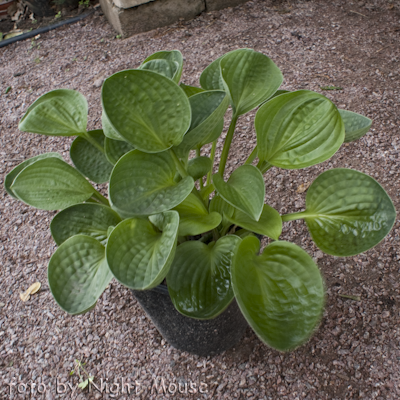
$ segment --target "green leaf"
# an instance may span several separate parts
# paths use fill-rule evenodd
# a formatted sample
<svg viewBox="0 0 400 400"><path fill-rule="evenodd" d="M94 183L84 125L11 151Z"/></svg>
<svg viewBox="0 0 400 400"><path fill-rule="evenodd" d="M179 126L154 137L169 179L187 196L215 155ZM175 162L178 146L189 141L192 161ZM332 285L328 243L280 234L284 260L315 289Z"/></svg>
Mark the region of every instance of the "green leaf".
<svg viewBox="0 0 400 400"><path fill-rule="evenodd" d="M287 169L298 169L314 165L329 159L339 148L344 140L344 124L336 107L329 99L315 92L303 90L280 95L267 102L258 110L255 120L255 127L257 135L257 144L259 161L266 161L274 166Z"/></svg>
<svg viewBox="0 0 400 400"><path fill-rule="evenodd" d="M324 284L318 268L309 255L299 247L294 244L280 241L272 243L266 247L263 253L259 257L260 243L256 237L247 237L240 243L232 264L231 272L233 289L239 306L248 323L260 338L268 345L280 351L290 350L302 344L310 337L321 318L324 304Z"/></svg>
<svg viewBox="0 0 400 400"><path fill-rule="evenodd" d="M107 137L105 139L104 145L105 151L105 155L109 162L113 164L113 165L116 164L119 159L125 154L134 149L132 145L129 143L124 141L114 140Z"/></svg>
<svg viewBox="0 0 400 400"><path fill-rule="evenodd" d="M167 283L170 296L174 305L179 312L189 317L200 319L208 319L216 317L230 304L234 297L231 285L230 272L230 265L237 245L240 240L237 236L223 236L216 242L212 242L208 245L198 241L188 241L178 246L173 264L167 276Z"/></svg>
<svg viewBox="0 0 400 400"><path fill-rule="evenodd" d="M169 152L165 152L157 154L149 154L141 152L138 150L133 150L122 157L115 166L110 179L109 191L110 201L114 209L123 217L127 217L156 214L169 210L181 203L190 193L195 185L192 177L183 178L180 182L175 182L176 166Z"/></svg>
<svg viewBox="0 0 400 400"><path fill-rule="evenodd" d="M205 68L200 77L200 83L202 88L206 90L225 90L224 84L222 78L220 65L222 58L231 53L232 52L225 54L214 61L210 65Z"/></svg>
<svg viewBox="0 0 400 400"><path fill-rule="evenodd" d="M183 66L183 57L180 51L178 50L174 50L170 51L161 51L157 52L146 58L142 65L152 60L166 60L173 63L178 66L178 67L174 73L173 77L172 79L177 83L179 83L182 74Z"/></svg>
<svg viewBox="0 0 400 400"><path fill-rule="evenodd" d="M112 169L112 164L107 159L104 153L102 153L99 149L95 147L84 137L77 137L73 142L70 149L70 156L77 170L94 182L99 184L108 182ZM104 148L104 143L105 137L102 130L95 130L87 132L88 135L102 147Z"/></svg>
<svg viewBox="0 0 400 400"><path fill-rule="evenodd" d="M58 213L53 219L50 225L51 233L56 244L60 245L69 238L75 235L82 234L93 237L104 245L107 243L107 232L109 228L117 225L122 220L117 213L107 206L93 203L86 203L82 204L77 204L67 208Z"/></svg>
<svg viewBox="0 0 400 400"><path fill-rule="evenodd" d="M227 54L221 59L220 64L221 75L226 89L230 96L234 113L238 116L246 113L257 107L264 102L276 92L283 80L282 73L273 61L265 55L250 49L238 49Z"/></svg>
<svg viewBox="0 0 400 400"><path fill-rule="evenodd" d="M326 253L337 256L352 256L363 252L377 245L390 231L396 219L396 211L390 198L383 188L371 177L358 171L347 169L333 169L323 173L315 180L307 191L306 200L306 210L298 216L305 219L313 240L320 249Z"/></svg>
<svg viewBox="0 0 400 400"><path fill-rule="evenodd" d="M179 217L177 211L169 211L167 212L150 217L150 221L146 219L128 219L121 222L112 232L108 240L106 252L107 260L111 270L116 279L124 285L131 289L142 290L149 289L160 284L165 277L169 269L175 254L179 221Z"/></svg>
<svg viewBox="0 0 400 400"><path fill-rule="evenodd" d="M101 119L103 132L106 137L113 140L119 141L126 142L124 138L114 129L109 120L103 109Z"/></svg>
<svg viewBox="0 0 400 400"><path fill-rule="evenodd" d="M93 307L104 290L112 279L112 275L108 267L105 257L105 248L95 239L91 237L83 235L76 235L65 241L55 252L51 258L48 267L48 274L49 286L54 298L61 308L70 314L79 314Z"/></svg>
<svg viewBox="0 0 400 400"><path fill-rule="evenodd" d="M121 136L139 150L150 153L161 152L173 146L179 145L190 125L191 115L189 100L181 88L173 81L155 72L143 70L125 70L117 73L105 80L102 89L102 102L105 113L114 130Z"/></svg>
<svg viewBox="0 0 400 400"><path fill-rule="evenodd" d="M210 171L212 167L212 163L210 158L204 156L200 156L189 160L187 170L190 176L192 176L194 180L200 179L201 178L206 175Z"/></svg>
<svg viewBox="0 0 400 400"><path fill-rule="evenodd" d="M54 136L72 136L79 135L86 131L88 107L85 97L77 91L66 89L57 89L49 92L43 95L34 102L27 110L19 124L19 129L24 132L29 132Z"/></svg>
<svg viewBox="0 0 400 400"><path fill-rule="evenodd" d="M17 176L12 184L11 189L18 198L27 204L40 209L47 210L54 210L63 209L67 207L87 200L91 197L95 190L83 176L71 166L58 158L52 157L37 161L23 169Z"/></svg>
<svg viewBox="0 0 400 400"><path fill-rule="evenodd" d="M204 89L198 87L186 85L182 83L181 82L180 86L184 91L188 98L196 94L200 93L204 91Z"/></svg>
<svg viewBox="0 0 400 400"><path fill-rule="evenodd" d="M229 101L224 91L205 91L189 97L189 100L192 112L192 119L190 127L183 140L176 149L177 153L181 157L186 154L192 149L199 148L206 144L211 142L216 139L214 132L221 126L221 122L228 107ZM219 136L222 130L220 128L218 135Z"/></svg>
<svg viewBox="0 0 400 400"><path fill-rule="evenodd" d="M340 114L344 123L345 129L345 137L344 142L351 142L357 140L366 134L369 130L372 124L372 120L364 116L350 111L339 109Z"/></svg>
<svg viewBox="0 0 400 400"><path fill-rule="evenodd" d="M155 72L156 72L170 79L172 79L179 68L179 66L177 62L171 61L164 59L155 59L144 63L138 68L144 70L149 70Z"/></svg>
<svg viewBox="0 0 400 400"><path fill-rule="evenodd" d="M239 210L235 210L232 216L227 218L231 223L247 230L254 232L258 234L263 235L275 240L279 240L279 237L282 231L282 220L280 214L273 208L266 204L263 207L262 213L258 222L255 221L243 212Z"/></svg>
<svg viewBox="0 0 400 400"><path fill-rule="evenodd" d="M233 215L235 211L235 208L233 207L224 200L219 195L215 195L211 200L209 208L210 213L211 212L218 212L221 216L222 214L222 223L224 227L232 224L229 220Z"/></svg>
<svg viewBox="0 0 400 400"><path fill-rule="evenodd" d="M58 158L62 160L62 156L58 153L51 152L53 153L47 153L36 156L24 161L20 164L17 166L6 175L4 183L5 189L8 194L14 198L17 199L17 197L13 192L11 189L11 186L13 182L16 177L23 169L29 165L33 164L35 162L42 159L54 157Z"/></svg>
<svg viewBox="0 0 400 400"><path fill-rule="evenodd" d="M86 380L78 384L78 387L82 389L82 390L86 388L89 382L89 381L87 378Z"/></svg>
<svg viewBox="0 0 400 400"><path fill-rule="evenodd" d="M174 208L174 210L178 211L180 219L179 228L179 236L184 236L189 235L194 236L211 230L215 228L220 224L222 217L219 213L215 212L209 213L203 203L195 194L191 193L183 202Z"/></svg>
<svg viewBox="0 0 400 400"><path fill-rule="evenodd" d="M258 221L263 210L265 191L265 187L263 177L260 171L254 165L242 165L233 172L227 182L224 182L223 178L218 174L213 174L213 182L216 190L223 199L234 207L242 211L255 220Z"/></svg>

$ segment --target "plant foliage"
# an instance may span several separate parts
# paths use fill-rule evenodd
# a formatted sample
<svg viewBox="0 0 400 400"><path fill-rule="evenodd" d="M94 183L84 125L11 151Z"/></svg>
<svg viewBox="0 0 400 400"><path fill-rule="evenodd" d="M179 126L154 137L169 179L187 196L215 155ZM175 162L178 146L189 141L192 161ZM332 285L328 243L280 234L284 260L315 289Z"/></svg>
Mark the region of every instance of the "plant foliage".
<svg viewBox="0 0 400 400"><path fill-rule="evenodd" d="M179 51L162 51L149 56L137 69L121 71L106 79L102 88L102 128L87 132L87 101L80 92L64 89L54 90L40 97L28 108L19 125L22 131L58 136L77 136L71 145L70 156L75 168L63 160L59 153L47 153L27 160L12 170L5 179L5 189L11 196L39 209L60 211L51 222L51 233L58 246L49 263L48 276L51 292L61 308L71 314L79 314L91 310L113 277L129 288L140 290L150 289L166 280L171 299L179 312L191 318L210 319L223 312L234 298L251 327L266 344L281 351L291 350L305 342L314 331L322 316L324 304L324 282L318 267L310 256L297 245L279 240L284 222L303 218L315 243L323 252L336 256L350 256L366 251L379 243L391 231L396 215L393 203L383 188L372 178L358 171L347 169L331 169L318 176L308 190L305 211L283 215L264 202L265 192L264 175L269 168L300 169L320 163L332 157L344 142L360 139L369 129L372 121L364 116L345 110L339 110L332 101L318 93L305 90L290 92L280 89L283 77L278 67L265 55L249 49L239 49L226 54L211 63L200 76L201 87L179 84L183 68L183 57ZM255 125L257 144L245 163L226 177L225 169L238 118L256 108ZM217 171L215 167L217 142L223 130L225 115L230 105L232 113ZM109 182L108 199L98 192L88 180L97 183ZM260 253L260 242L255 234L270 237L270 244ZM211 143L211 154L202 148Z"/></svg>

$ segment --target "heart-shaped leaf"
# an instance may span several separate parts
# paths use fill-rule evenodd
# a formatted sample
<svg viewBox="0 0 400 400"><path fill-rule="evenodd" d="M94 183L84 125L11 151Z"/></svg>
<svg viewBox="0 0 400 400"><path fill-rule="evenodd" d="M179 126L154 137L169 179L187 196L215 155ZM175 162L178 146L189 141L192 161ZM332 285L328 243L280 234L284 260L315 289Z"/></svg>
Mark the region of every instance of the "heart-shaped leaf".
<svg viewBox="0 0 400 400"><path fill-rule="evenodd" d="M165 60L170 62L177 66L172 78L176 83L179 83L182 74L183 64L183 57L180 51L178 50L174 50L170 51L160 51L155 53L150 56L144 61L142 65L152 60Z"/></svg>
<svg viewBox="0 0 400 400"><path fill-rule="evenodd" d="M5 178L4 184L6 192L11 196L16 199L18 198L16 196L11 189L11 186L13 182L16 177L23 169L29 165L30 165L39 160L46 158L54 157L58 158L62 160L62 156L58 153L57 153L51 152L53 153L46 153L36 156L24 161L8 173Z"/></svg>
<svg viewBox="0 0 400 400"><path fill-rule="evenodd" d="M228 107L229 101L224 91L205 91L189 97L189 100L192 112L192 120L189 130L185 135L182 142L180 144L176 149L178 155L182 157L192 149L199 148L206 144L211 142L215 139L211 133L221 126L221 122Z"/></svg>
<svg viewBox="0 0 400 400"><path fill-rule="evenodd" d="M172 301L178 311L187 316L199 319L208 319L216 317L230 304L234 297L231 285L230 272L230 265L237 245L240 240L237 236L230 235L222 237L216 242L212 242L208 245L198 241L188 241L178 246L173 264L167 276L168 289Z"/></svg>
<svg viewBox="0 0 400 400"><path fill-rule="evenodd" d="M102 293L112 279L112 275L108 267L105 257L105 248L95 239L91 237L83 235L76 235L65 241L55 252L51 258L48 267L48 279L51 292L56 301L61 308L70 314L80 314L93 308Z"/></svg>
<svg viewBox="0 0 400 400"><path fill-rule="evenodd" d="M221 59L220 64L221 75L226 89L231 99L234 113L238 116L244 114L260 105L273 95L277 91L283 80L282 73L273 61L265 55L250 49L238 49L227 54Z"/></svg>
<svg viewBox="0 0 400 400"><path fill-rule="evenodd" d="M68 89L57 89L49 92L43 95L34 102L27 110L19 124L19 129L24 132L29 132L47 135L58 136L72 136L79 135L86 132L87 122L88 105L84 96L76 91Z"/></svg>
<svg viewBox="0 0 400 400"><path fill-rule="evenodd" d="M294 244L280 241L272 243L266 247L263 253L259 257L260 243L256 237L249 237L242 240L239 245L231 267L232 284L236 299L243 314L251 327L266 344L280 351L290 350L302 344L311 336L322 315L324 303L324 284L318 268L309 255L299 247Z"/></svg>
<svg viewBox="0 0 400 400"><path fill-rule="evenodd" d="M139 150L150 153L161 152L173 146L179 145L190 125L191 115L189 100L181 88L173 81L155 72L143 70L125 70L117 73L105 80L102 89L102 102L104 111L112 127L121 136Z"/></svg>
<svg viewBox="0 0 400 400"><path fill-rule="evenodd" d="M190 193L195 185L192 177L186 177L179 182L175 182L174 178L177 171L174 161L168 152L164 152L156 154L149 154L141 152L138 150L133 150L122 157L115 166L110 178L109 193L111 203L114 209L123 217L127 217L156 214L169 210L181 203Z"/></svg>
<svg viewBox="0 0 400 400"><path fill-rule="evenodd" d="M108 118L103 110L101 118L103 132L106 137L110 139L119 141L126 142L126 141L113 127L108 119Z"/></svg>
<svg viewBox="0 0 400 400"><path fill-rule="evenodd" d="M273 208L266 204L264 204L262 212L260 218L258 222L252 219L242 211L236 209L231 217L226 218L233 224L246 229L255 233L266 236L275 240L278 240L280 235L282 231L282 220L280 214Z"/></svg>
<svg viewBox="0 0 400 400"><path fill-rule="evenodd" d="M201 178L206 175L210 171L212 167L212 163L210 158L204 156L200 156L189 160L187 170L190 176L192 176L194 180L200 179Z"/></svg>
<svg viewBox="0 0 400 400"><path fill-rule="evenodd" d="M79 171L85 176L94 182L99 184L108 182L112 169L112 165L105 156L105 154L83 137L77 137L73 142L70 149L70 157L78 171ZM105 137L102 130L93 130L86 133L103 148L104 148Z"/></svg>
<svg viewBox="0 0 400 400"><path fill-rule="evenodd" d="M223 178L218 174L213 174L213 182L216 190L223 199L234 207L242 211L255 220L258 221L261 215L263 209L265 193L265 187L263 177L260 171L254 165L242 165L233 172L227 182L224 182Z"/></svg>
<svg viewBox="0 0 400 400"><path fill-rule="evenodd" d="M267 102L258 110L255 120L255 127L257 135L257 141L258 157L260 161L266 161L272 165L287 169L296 169L303 168L320 163L328 159L337 151L344 141L344 124L336 107L329 99L315 92L303 90L280 95Z"/></svg>
<svg viewBox="0 0 400 400"><path fill-rule="evenodd" d="M140 69L144 70L148 70L159 73L160 74L170 79L172 79L179 68L179 66L177 62L171 61L164 59L153 59L142 64L139 68Z"/></svg>
<svg viewBox="0 0 400 400"><path fill-rule="evenodd" d="M196 94L200 93L204 91L204 89L198 87L186 85L182 83L181 82L180 86L184 91L188 98Z"/></svg>
<svg viewBox="0 0 400 400"><path fill-rule="evenodd" d="M344 142L351 142L357 140L366 134L369 130L372 124L372 120L362 115L346 110L338 109L344 123L345 129L345 137Z"/></svg>
<svg viewBox="0 0 400 400"><path fill-rule="evenodd" d="M220 224L222 217L219 213L215 212L208 213L206 208L202 201L195 194L191 193L183 202L174 208L174 210L178 211L180 219L179 228L179 236L184 236L189 235L194 236L211 230L215 228Z"/></svg>
<svg viewBox="0 0 400 400"><path fill-rule="evenodd" d="M27 204L40 209L47 210L54 210L63 209L67 207L87 200L91 197L95 190L85 178L76 170L64 161L54 157L39 160L28 166L21 171L14 180L11 189L18 198Z"/></svg>
<svg viewBox="0 0 400 400"><path fill-rule="evenodd" d="M114 165L123 155L134 149L132 145L129 143L124 141L114 140L107 137L106 137L104 142L105 154L108 161Z"/></svg>
<svg viewBox="0 0 400 400"><path fill-rule="evenodd" d="M105 246L107 240L109 227L115 227L121 220L118 214L109 207L103 205L92 203L85 203L83 204L77 204L60 211L53 219L50 225L51 233L56 244L60 245L69 238L75 235L81 234L93 237Z"/></svg>
<svg viewBox="0 0 400 400"><path fill-rule="evenodd" d="M106 254L108 263L111 270L116 279L124 285L132 289L139 290L149 289L160 284L165 277L169 269L175 254L179 221L179 217L177 211L169 211L167 212L150 217L150 221L146 219L128 219L121 222L112 232L108 239Z"/></svg>
<svg viewBox="0 0 400 400"><path fill-rule="evenodd" d="M298 218L304 218L314 241L319 248L326 253L337 256L352 256L363 252L377 245L390 231L396 219L396 211L390 198L383 188L371 177L358 171L347 169L333 169L323 173L315 180L307 191L306 200L306 211L298 214Z"/></svg>

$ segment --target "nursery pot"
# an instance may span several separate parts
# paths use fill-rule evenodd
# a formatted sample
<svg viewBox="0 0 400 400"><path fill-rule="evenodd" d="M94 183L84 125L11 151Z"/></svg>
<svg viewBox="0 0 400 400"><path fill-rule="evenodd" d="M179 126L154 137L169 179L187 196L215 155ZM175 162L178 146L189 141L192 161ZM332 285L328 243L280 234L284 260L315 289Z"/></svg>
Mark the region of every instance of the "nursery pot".
<svg viewBox="0 0 400 400"><path fill-rule="evenodd" d="M200 320L187 317L179 313L175 308L170 298L166 285L160 285L150 290L142 291L132 290L133 294L148 316L152 321L160 333L166 340L171 345L177 349L202 356L216 355L234 346L242 337L248 325L245 319L240 311L235 299L232 302L227 309L214 319L206 320Z"/></svg>

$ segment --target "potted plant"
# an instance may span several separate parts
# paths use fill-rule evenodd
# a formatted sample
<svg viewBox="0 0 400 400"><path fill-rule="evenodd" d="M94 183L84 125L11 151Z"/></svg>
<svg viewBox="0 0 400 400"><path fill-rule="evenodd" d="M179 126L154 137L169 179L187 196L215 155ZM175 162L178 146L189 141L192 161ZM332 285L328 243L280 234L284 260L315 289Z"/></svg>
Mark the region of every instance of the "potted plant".
<svg viewBox="0 0 400 400"><path fill-rule="evenodd" d="M80 314L91 310L113 277L132 290L147 310L158 309L165 324L160 330L173 328L172 337L181 331L184 342L207 333L206 342L218 332L223 332L219 344L225 342L233 328L222 329L220 325L230 321L240 331L232 340L237 341L248 323L265 344L281 351L294 349L308 339L320 321L324 306L324 282L318 267L307 253L295 244L279 240L283 222L304 219L315 243L324 253L345 257L361 253L378 244L391 230L397 214L391 200L383 188L371 177L355 170L341 168L328 170L319 175L307 190L305 211L282 216L264 201L265 189L263 176L270 168L301 169L326 161L346 142L358 139L370 129L371 120L358 114L339 109L323 95L305 90L290 92L279 89L283 80L280 70L267 56L249 49L238 49L218 58L205 69L200 78L201 88L180 84L183 61L180 51L162 51L149 56L138 69L121 71L106 79L102 88L102 130L87 131L87 101L79 92L65 89L54 90L40 97L28 109L18 125L21 131L60 136L76 136L69 153L75 169L55 153L43 154L25 161L7 175L4 186L10 195L32 206L46 210L61 210L50 224L52 235L58 246L48 265L49 287L58 305L69 314ZM244 164L240 166L226 179L224 173L238 118L258 107L254 123L258 143ZM224 126L224 117L230 104L232 115L217 170L214 174L216 145ZM171 319L159 296L163 290L183 318L177 322ZM204 355L221 351L225 347L201 350L174 343L178 347ZM109 182L107 199L85 178L97 183ZM260 255L260 240L255 234L269 237L271 241ZM212 143L210 156L202 155L202 147ZM191 334L183 329L187 320ZM235 317L236 301L241 312ZM146 297L155 292L155 298Z"/></svg>

